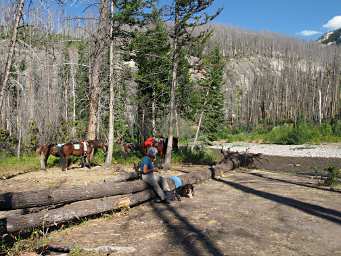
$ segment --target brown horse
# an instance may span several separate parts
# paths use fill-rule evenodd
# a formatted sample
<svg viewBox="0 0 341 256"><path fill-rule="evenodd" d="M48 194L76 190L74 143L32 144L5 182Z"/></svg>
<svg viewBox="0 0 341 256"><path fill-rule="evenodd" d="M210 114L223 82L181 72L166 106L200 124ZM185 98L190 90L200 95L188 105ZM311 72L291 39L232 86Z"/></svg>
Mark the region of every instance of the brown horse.
<svg viewBox="0 0 341 256"><path fill-rule="evenodd" d="M68 160L70 156L76 156L81 157L81 166L83 167L84 165L90 168L90 164L91 156L95 148L89 143L85 141L81 141L80 143L53 144L44 144L39 146L36 151L40 156L41 169L46 171L47 162L49 155L53 155L60 158L62 163L62 171L66 170L68 166Z"/></svg>
<svg viewBox="0 0 341 256"><path fill-rule="evenodd" d="M124 157L125 158L127 157L130 152L141 150L143 148L143 144L139 145L141 144L128 143L124 142L122 138L121 137L116 140L116 143L122 147L122 149ZM142 150L141 152L143 153Z"/></svg>
<svg viewBox="0 0 341 256"><path fill-rule="evenodd" d="M99 149L99 148L103 150L104 153L106 153L108 149L108 145L101 141L94 139L96 140L89 140L87 141L91 147L95 150Z"/></svg>

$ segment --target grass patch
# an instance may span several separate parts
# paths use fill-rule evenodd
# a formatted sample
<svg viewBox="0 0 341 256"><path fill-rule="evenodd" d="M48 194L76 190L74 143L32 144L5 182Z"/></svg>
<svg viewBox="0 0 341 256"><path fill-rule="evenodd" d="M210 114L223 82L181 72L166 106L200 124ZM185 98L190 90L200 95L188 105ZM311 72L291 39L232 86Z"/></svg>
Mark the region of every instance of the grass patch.
<svg viewBox="0 0 341 256"><path fill-rule="evenodd" d="M172 154L172 162L176 164L190 164L207 165L211 165L213 164L219 159L217 154L213 151L209 149L197 148L192 151L189 147L185 147L181 148Z"/></svg>
<svg viewBox="0 0 341 256"><path fill-rule="evenodd" d="M7 156L3 155L1 156L0 157L0 177L7 178L20 174L34 171L38 171L40 168L40 160L38 156L33 155L23 156L19 158L12 156ZM48 160L48 167L52 167L58 165L59 165L59 158L53 157L55 156L50 156Z"/></svg>
<svg viewBox="0 0 341 256"><path fill-rule="evenodd" d="M240 130L235 130L227 131L226 130L224 134L220 134L220 138L228 141L229 142L233 142L242 141L246 142L267 143L287 145L314 144L319 144L325 142L330 143L341 142L341 120L334 123L324 123L320 125L313 124L305 122L298 123L295 127L293 124L285 124L276 126L269 130L256 128L254 131L244 132Z"/></svg>
<svg viewBox="0 0 341 256"><path fill-rule="evenodd" d="M15 157L6 157L0 158L0 176L6 178L11 177L11 176L32 171L36 171L40 169L40 163L38 157L34 156L24 156L19 158Z"/></svg>

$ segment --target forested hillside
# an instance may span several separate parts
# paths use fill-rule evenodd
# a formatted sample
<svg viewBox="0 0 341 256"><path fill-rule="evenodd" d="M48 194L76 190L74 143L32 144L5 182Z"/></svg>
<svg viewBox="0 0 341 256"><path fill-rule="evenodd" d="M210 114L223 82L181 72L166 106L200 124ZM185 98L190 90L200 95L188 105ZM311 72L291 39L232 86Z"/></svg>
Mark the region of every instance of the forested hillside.
<svg viewBox="0 0 341 256"><path fill-rule="evenodd" d="M25 19L20 21L9 78L4 93L0 116L0 146L13 153L31 152L38 143L53 143L93 137L108 140L110 133L115 138L123 138L127 141L137 141L148 135L159 131L167 136L170 127L174 129L175 136L190 140L204 135L213 140L220 134L239 128L249 130L259 127L271 127L281 124L305 121L317 123L330 122L340 117L341 54L338 46L323 46L316 42L306 42L270 33L259 33L213 24L197 27L195 34L210 28L212 33L181 47L177 56L176 85L174 95L172 91L174 78L174 37L171 33L173 26L155 12L145 23L141 22L142 13L147 7L141 6L128 13L117 7L110 9L109 1L102 0L100 5L93 7L94 12L85 13L81 19L63 16L63 7L45 10L43 6L36 4L25 10ZM10 50L15 6L3 4L0 9L0 55L1 63L5 63ZM173 121L169 124L172 96L175 100ZM2 65L0 71L3 80L6 65ZM114 111L109 111L111 102ZM109 124L114 125L109 133ZM111 113L114 119L110 121Z"/></svg>

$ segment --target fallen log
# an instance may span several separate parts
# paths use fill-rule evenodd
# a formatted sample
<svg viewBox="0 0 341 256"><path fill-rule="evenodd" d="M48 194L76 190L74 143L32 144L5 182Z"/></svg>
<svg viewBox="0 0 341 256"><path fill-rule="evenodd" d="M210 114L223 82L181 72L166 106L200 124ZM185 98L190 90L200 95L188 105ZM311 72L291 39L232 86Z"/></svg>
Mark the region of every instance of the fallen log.
<svg viewBox="0 0 341 256"><path fill-rule="evenodd" d="M4 221L0 222L2 225L1 230L6 233L12 233L43 226L45 228L57 225L58 224L68 222L74 220L78 220L83 217L92 216L126 207L130 207L144 202L154 197L156 195L151 190L147 189L143 191L133 194L121 196L103 197L105 198L87 200L76 202L51 210L45 210L35 213L23 215L15 215L7 217Z"/></svg>
<svg viewBox="0 0 341 256"><path fill-rule="evenodd" d="M0 194L0 210L11 210L15 209L36 207L43 206L69 203L84 200L99 198L109 196L119 195L132 193L142 191L148 188L148 185L141 180L135 181L118 183L117 180L106 180L106 181L79 186L67 187L62 187L51 189L44 189L35 191L17 192L12 192Z"/></svg>
<svg viewBox="0 0 341 256"><path fill-rule="evenodd" d="M135 174L126 173L118 176L119 178L114 177L112 179L102 182L80 186L67 187L63 187L52 189L44 189L36 191L14 192L0 194L0 210L12 210L24 208L38 207L52 205L69 203L79 201L99 198L103 197L127 194L142 191L148 188L148 185L141 180L117 183L120 181L133 178ZM183 184L195 183L207 179L211 176L211 172L208 168L206 171L196 172L181 175L181 179L183 180ZM170 187L174 189L174 185L171 182Z"/></svg>
<svg viewBox="0 0 341 256"><path fill-rule="evenodd" d="M56 208L61 206L63 205L48 205L50 206L45 206L29 208L20 209L5 211L0 211L0 219L5 218L7 218L11 216L22 215L39 212L40 211L44 210L48 210Z"/></svg>
<svg viewBox="0 0 341 256"><path fill-rule="evenodd" d="M11 233L42 226L49 227L61 223L68 222L72 220L99 214L117 209L126 206L130 207L147 201L155 196L154 194L142 180L137 181L117 183L112 181L85 186L69 188L61 188L53 190L43 190L34 192L18 193L12 193L10 198L9 205L13 207L32 205L36 204L61 203L67 203L73 200L70 204L57 208L24 215L12 215L0 220L0 233ZM198 183L223 174L223 172L231 170L241 165L240 159L231 159L225 158L220 162L218 166L224 166L224 168L219 168L211 167L204 170L196 171L184 174L179 176L182 181L183 185ZM175 189L175 184L169 179L167 179L170 189Z"/></svg>
<svg viewBox="0 0 341 256"><path fill-rule="evenodd" d="M127 194L142 191L148 188L147 184L140 180L135 181L118 183L118 181L134 178L136 174L132 173L124 173L122 174L102 182L94 183L81 186L65 187L46 189L36 191L18 192L12 192L0 194L0 210L12 210L16 209L36 207L69 203L79 201L111 196ZM229 153L224 155L224 159L214 168L199 172L192 172L180 176L184 184L195 183L202 180L208 179L212 176L220 176L225 172L241 166L249 165L253 156L252 154L245 154Z"/></svg>

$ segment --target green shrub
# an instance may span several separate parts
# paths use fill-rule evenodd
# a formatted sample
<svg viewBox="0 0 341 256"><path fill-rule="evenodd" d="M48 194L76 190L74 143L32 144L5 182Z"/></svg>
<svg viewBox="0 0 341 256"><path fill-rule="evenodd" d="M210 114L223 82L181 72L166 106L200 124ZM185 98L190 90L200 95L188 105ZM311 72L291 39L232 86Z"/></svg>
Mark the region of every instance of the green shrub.
<svg viewBox="0 0 341 256"><path fill-rule="evenodd" d="M323 136L329 136L333 135L333 130L332 125L331 125L328 123L323 123L322 125L321 123L320 130L320 134Z"/></svg>
<svg viewBox="0 0 341 256"><path fill-rule="evenodd" d="M333 187L334 186L338 184L338 179L340 175L340 170L339 170L334 167L329 167L325 170L329 173L327 173L327 178L324 182L324 185Z"/></svg>
<svg viewBox="0 0 341 256"><path fill-rule="evenodd" d="M341 120L337 120L339 121L334 122L332 126L333 134L336 136L341 136Z"/></svg>
<svg viewBox="0 0 341 256"><path fill-rule="evenodd" d="M178 150L178 151L173 153L172 156L172 161L175 163L200 164L209 165L213 164L217 160L212 152L203 148L199 147L196 147L193 151L188 147L183 147Z"/></svg>
<svg viewBox="0 0 341 256"><path fill-rule="evenodd" d="M270 133L265 136L267 142L277 144L293 145L294 144L302 144L310 142L318 143L320 140L320 130L316 127L308 123L302 122L295 127L292 125L286 124L279 126L273 128ZM328 132L328 128L324 128L324 132Z"/></svg>
<svg viewBox="0 0 341 256"><path fill-rule="evenodd" d="M289 136L293 129L292 125L284 124L284 125L275 127L265 136L265 140L270 143L279 144L288 144L289 142Z"/></svg>

